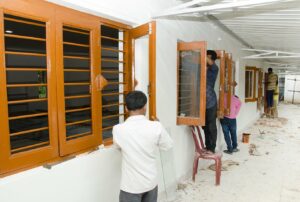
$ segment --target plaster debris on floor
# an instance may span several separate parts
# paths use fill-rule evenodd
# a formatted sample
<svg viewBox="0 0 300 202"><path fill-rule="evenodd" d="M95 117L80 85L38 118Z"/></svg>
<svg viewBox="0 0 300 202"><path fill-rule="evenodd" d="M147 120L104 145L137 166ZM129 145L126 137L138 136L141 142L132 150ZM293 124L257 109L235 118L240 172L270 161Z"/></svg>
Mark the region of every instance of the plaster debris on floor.
<svg viewBox="0 0 300 202"><path fill-rule="evenodd" d="M215 181L214 162L200 159L198 173L196 177L196 181L189 180L179 183L177 193L176 202L201 202L205 201L212 202L230 202L234 201L241 202L300 202L300 133L299 129L300 125L300 109L297 105L285 104L279 105L279 118L272 119L270 118L262 118L242 132L250 133L250 142L247 144L241 142L242 134L238 135L240 152L230 155L224 154L222 159L223 163L222 169L221 186L215 186Z"/></svg>

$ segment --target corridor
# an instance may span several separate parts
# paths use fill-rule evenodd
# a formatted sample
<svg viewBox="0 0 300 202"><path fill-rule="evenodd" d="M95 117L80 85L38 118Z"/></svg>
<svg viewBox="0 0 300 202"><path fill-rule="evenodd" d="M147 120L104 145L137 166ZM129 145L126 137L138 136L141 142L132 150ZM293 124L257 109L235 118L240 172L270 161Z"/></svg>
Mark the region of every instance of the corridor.
<svg viewBox="0 0 300 202"><path fill-rule="evenodd" d="M223 161L230 160L239 164L237 165L228 166L227 171L222 171L221 185L218 187L214 185L214 171L209 170L208 167L212 162L207 163L202 160L199 162L200 169L196 178L195 184L191 181L187 181L179 185L178 198L178 202L193 202L200 201L219 202L217 201L230 202L234 201L243 202L255 201L258 202L295 202L300 201L300 136L299 132L300 128L300 105L281 104L279 108L279 118L274 120L263 118L259 120L253 125L242 131L251 133L249 144L241 143L241 134L239 137L239 144L240 152L231 155L223 154ZM252 151L253 156L249 154L250 144L255 145L257 150Z"/></svg>

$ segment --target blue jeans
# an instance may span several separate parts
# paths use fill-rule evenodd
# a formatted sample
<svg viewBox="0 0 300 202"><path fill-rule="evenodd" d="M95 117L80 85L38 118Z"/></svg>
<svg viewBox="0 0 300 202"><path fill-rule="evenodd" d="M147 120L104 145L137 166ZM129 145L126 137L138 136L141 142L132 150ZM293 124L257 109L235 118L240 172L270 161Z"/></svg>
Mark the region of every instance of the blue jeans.
<svg viewBox="0 0 300 202"><path fill-rule="evenodd" d="M237 135L236 130L237 128L236 119L230 119L226 117L222 118L224 119L220 119L221 125L222 125L222 129L224 134L225 142L226 142L228 151L232 151L232 150L237 148Z"/></svg>
<svg viewBox="0 0 300 202"><path fill-rule="evenodd" d="M274 97L273 99L274 94L274 90L267 90L266 96L267 98L267 107L273 107Z"/></svg>

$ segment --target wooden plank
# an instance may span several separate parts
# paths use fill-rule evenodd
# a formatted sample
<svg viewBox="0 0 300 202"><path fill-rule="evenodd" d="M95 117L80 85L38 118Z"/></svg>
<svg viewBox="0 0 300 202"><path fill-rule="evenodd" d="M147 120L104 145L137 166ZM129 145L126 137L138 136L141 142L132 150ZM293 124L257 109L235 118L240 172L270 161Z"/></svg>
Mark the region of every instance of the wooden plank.
<svg viewBox="0 0 300 202"><path fill-rule="evenodd" d="M114 74L126 74L126 72L119 71L105 70L100 71L103 73Z"/></svg>
<svg viewBox="0 0 300 202"><path fill-rule="evenodd" d="M90 72L90 69L64 69L65 72Z"/></svg>
<svg viewBox="0 0 300 202"><path fill-rule="evenodd" d="M66 28L63 28L63 31L65 31L79 34L88 35L90 34L86 32L83 32L79 31Z"/></svg>
<svg viewBox="0 0 300 202"><path fill-rule="evenodd" d="M86 108L72 109L64 111L67 113L79 112L82 111L91 110L91 107L84 107Z"/></svg>
<svg viewBox="0 0 300 202"><path fill-rule="evenodd" d="M113 126L109 126L109 127L102 128L102 132L103 131L109 130L113 128Z"/></svg>
<svg viewBox="0 0 300 202"><path fill-rule="evenodd" d="M124 40L120 40L115 38L105 36L101 36L102 39L106 39L114 41L116 41L124 43L126 42Z"/></svg>
<svg viewBox="0 0 300 202"><path fill-rule="evenodd" d="M64 45L68 45L82 47L91 47L89 45L77 43L67 42L63 42Z"/></svg>
<svg viewBox="0 0 300 202"><path fill-rule="evenodd" d="M76 86L89 85L92 83L88 82L73 82L71 83L64 83L65 86Z"/></svg>
<svg viewBox="0 0 300 202"><path fill-rule="evenodd" d="M123 85L127 83L124 82L108 82L107 85Z"/></svg>
<svg viewBox="0 0 300 202"><path fill-rule="evenodd" d="M107 62L120 63L126 63L123 61L115 60L111 59L107 59L103 58L101 59L103 62Z"/></svg>
<svg viewBox="0 0 300 202"><path fill-rule="evenodd" d="M39 132L40 131L47 130L50 128L48 127L44 127L40 128L34 129L22 131L14 133L11 133L10 135L11 137L18 136L34 132Z"/></svg>
<svg viewBox="0 0 300 202"><path fill-rule="evenodd" d="M119 95L123 95L125 93L103 93L102 96L110 96Z"/></svg>
<svg viewBox="0 0 300 202"><path fill-rule="evenodd" d="M5 69L8 71L47 71L47 68L29 68L15 67L10 67Z"/></svg>
<svg viewBox="0 0 300 202"><path fill-rule="evenodd" d="M65 96L65 99L74 99L87 98L91 97L91 95L76 95L74 96Z"/></svg>
<svg viewBox="0 0 300 202"><path fill-rule="evenodd" d="M5 54L17 55L30 56L47 57L46 56L46 54L36 53L23 52L9 51L5 51Z"/></svg>
<svg viewBox="0 0 300 202"><path fill-rule="evenodd" d="M44 38L33 37L20 35L10 34L6 34L3 36L10 38L27 39L26 40L42 41L46 41L46 39Z"/></svg>
<svg viewBox="0 0 300 202"><path fill-rule="evenodd" d="M102 48L100 49L114 52L118 52L125 53L125 51L117 49L109 48L102 47Z"/></svg>
<svg viewBox="0 0 300 202"><path fill-rule="evenodd" d="M63 58L70 59L77 59L86 60L90 60L90 57L76 56L63 56Z"/></svg>
<svg viewBox="0 0 300 202"><path fill-rule="evenodd" d="M81 133L83 134L78 134L70 136L67 137L67 141L68 140L76 138L81 137L88 135L92 135L90 130L89 132Z"/></svg>
<svg viewBox="0 0 300 202"><path fill-rule="evenodd" d="M23 20L11 18L9 17L4 17L4 21L5 20L13 22L16 22L26 24L37 26L43 27L47 27L46 26L45 24L41 24L33 22Z"/></svg>
<svg viewBox="0 0 300 202"><path fill-rule="evenodd" d="M125 105L125 103L113 103L115 104L102 105L102 108L110 107L117 106Z"/></svg>
<svg viewBox="0 0 300 202"><path fill-rule="evenodd" d="M123 116L127 114L128 113L124 113L120 114L112 115L107 116L103 116L102 118L103 120L106 119L110 119L111 118Z"/></svg>
<svg viewBox="0 0 300 202"><path fill-rule="evenodd" d="M79 124L91 122L93 120L90 119L86 119L88 120L83 120L74 122L66 123L66 126L70 126Z"/></svg>
<svg viewBox="0 0 300 202"><path fill-rule="evenodd" d="M19 119L30 118L42 116L46 116L49 114L47 113L37 113L35 114L23 115L19 116L15 116L9 117L9 120L14 120Z"/></svg>
<svg viewBox="0 0 300 202"><path fill-rule="evenodd" d="M8 89L9 88L16 87L34 87L47 86L47 84L45 83L41 83L39 84L7 84Z"/></svg>
<svg viewBox="0 0 300 202"><path fill-rule="evenodd" d="M47 101L47 98L40 98L36 99L28 99L20 100L8 101L8 104L18 104L25 103L38 102Z"/></svg>
<svg viewBox="0 0 300 202"><path fill-rule="evenodd" d="M49 145L50 143L48 140L47 142L39 143L31 145L24 147L19 148L11 150L11 153L15 153L20 151L33 148L43 146Z"/></svg>

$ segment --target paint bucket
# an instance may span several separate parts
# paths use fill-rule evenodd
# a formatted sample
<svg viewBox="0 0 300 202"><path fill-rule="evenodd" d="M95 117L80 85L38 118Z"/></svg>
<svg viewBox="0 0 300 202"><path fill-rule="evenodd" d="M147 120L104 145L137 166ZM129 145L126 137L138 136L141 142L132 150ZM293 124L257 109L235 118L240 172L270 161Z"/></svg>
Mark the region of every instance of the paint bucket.
<svg viewBox="0 0 300 202"><path fill-rule="evenodd" d="M248 133L243 133L242 140L243 143L249 143L250 134Z"/></svg>

